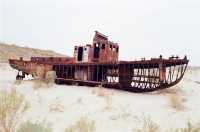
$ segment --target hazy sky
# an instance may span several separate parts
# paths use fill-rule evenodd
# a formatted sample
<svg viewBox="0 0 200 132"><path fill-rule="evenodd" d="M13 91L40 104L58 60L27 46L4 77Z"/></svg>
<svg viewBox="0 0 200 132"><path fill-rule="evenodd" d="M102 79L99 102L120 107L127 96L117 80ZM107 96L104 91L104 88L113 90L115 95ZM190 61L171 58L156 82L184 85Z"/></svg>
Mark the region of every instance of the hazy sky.
<svg viewBox="0 0 200 132"><path fill-rule="evenodd" d="M120 59L134 60L144 57L157 57L161 54L165 57L176 55L184 56L186 54L190 59L190 65L200 65L200 0L0 0L2 2L0 6L0 41L10 43L14 43L19 45L54 50L71 56L73 52L73 46L76 44L85 44L91 42L95 29L109 36L114 42L118 42L120 46Z"/></svg>

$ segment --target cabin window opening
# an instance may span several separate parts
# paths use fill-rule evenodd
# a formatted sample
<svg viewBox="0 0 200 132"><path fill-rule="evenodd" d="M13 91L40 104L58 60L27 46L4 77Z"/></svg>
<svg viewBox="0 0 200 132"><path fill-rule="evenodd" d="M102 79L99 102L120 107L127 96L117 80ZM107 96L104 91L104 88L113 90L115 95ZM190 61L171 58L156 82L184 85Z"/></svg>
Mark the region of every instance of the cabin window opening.
<svg viewBox="0 0 200 132"><path fill-rule="evenodd" d="M105 49L105 44L102 44L102 49Z"/></svg>
<svg viewBox="0 0 200 132"><path fill-rule="evenodd" d="M110 45L110 50L112 50L112 45Z"/></svg>
<svg viewBox="0 0 200 132"><path fill-rule="evenodd" d="M83 47L79 47L78 50L78 59L77 57L78 61L82 61L83 57Z"/></svg>
<svg viewBox="0 0 200 132"><path fill-rule="evenodd" d="M94 52L94 58L99 58L99 56L100 48L98 42L96 45L95 43Z"/></svg>
<svg viewBox="0 0 200 132"><path fill-rule="evenodd" d="M119 50L119 47L117 47L116 50L117 54Z"/></svg>
<svg viewBox="0 0 200 132"><path fill-rule="evenodd" d="M97 43L96 42L95 47L99 47L99 44Z"/></svg>
<svg viewBox="0 0 200 132"><path fill-rule="evenodd" d="M115 51L115 47L114 45L112 50Z"/></svg>

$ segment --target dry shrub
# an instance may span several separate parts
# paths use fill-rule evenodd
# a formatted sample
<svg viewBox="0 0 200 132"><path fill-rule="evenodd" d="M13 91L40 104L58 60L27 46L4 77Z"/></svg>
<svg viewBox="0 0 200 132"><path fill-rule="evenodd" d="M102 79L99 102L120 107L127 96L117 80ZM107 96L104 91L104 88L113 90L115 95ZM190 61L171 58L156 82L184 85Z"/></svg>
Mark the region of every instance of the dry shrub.
<svg viewBox="0 0 200 132"><path fill-rule="evenodd" d="M44 65L40 64L42 65L36 65L36 67L34 75L36 79L41 79L45 77L45 69Z"/></svg>
<svg viewBox="0 0 200 132"><path fill-rule="evenodd" d="M153 121L149 118L145 117L142 117L142 127L139 129L133 129L133 132L159 132L159 125Z"/></svg>
<svg viewBox="0 0 200 132"><path fill-rule="evenodd" d="M53 86L53 84L52 83L48 83L44 80L42 80L36 79L38 80L34 80L33 83L33 88L34 90L41 89L47 89Z"/></svg>
<svg viewBox="0 0 200 132"><path fill-rule="evenodd" d="M197 125L192 124L189 120L186 126L187 127L177 129L173 129L169 131L171 132L200 132L200 124L195 124Z"/></svg>
<svg viewBox="0 0 200 132"><path fill-rule="evenodd" d="M64 106L63 106L59 103L51 103L53 104L49 105L49 111L52 112L64 112Z"/></svg>
<svg viewBox="0 0 200 132"><path fill-rule="evenodd" d="M48 71L45 75L45 79L40 78L36 78L34 81L33 86L34 89L47 88L48 88L52 87L55 81L56 75L55 71Z"/></svg>
<svg viewBox="0 0 200 132"><path fill-rule="evenodd" d="M23 122L25 123L21 124L17 131L18 132L52 132L52 127L51 129L50 124L45 122L46 121L41 122L33 123L29 121L26 121L28 122Z"/></svg>
<svg viewBox="0 0 200 132"><path fill-rule="evenodd" d="M97 96L102 97L104 97L106 102L106 106L105 109L110 109L112 104L112 99L111 95L113 94L113 91L110 90L110 91L104 88L100 85L99 87L95 88L92 92L93 94L97 94Z"/></svg>
<svg viewBox="0 0 200 132"><path fill-rule="evenodd" d="M122 119L127 121L127 119L129 119L132 118L132 114L131 114L133 112L125 110L124 107L121 108L120 112L116 114L113 114L111 116L108 117L112 120L120 120ZM135 117L134 117L135 118ZM135 120L135 119L134 120Z"/></svg>
<svg viewBox="0 0 200 132"><path fill-rule="evenodd" d="M17 93L15 89L11 89L11 91L1 91L0 94L0 128L4 129L3 130L3 132L13 132L18 122L19 118L21 118L22 114L27 110L29 106L25 101L24 97L21 95Z"/></svg>
<svg viewBox="0 0 200 132"><path fill-rule="evenodd" d="M185 106L184 108L184 102L187 101L178 94L169 94L167 95L169 100L169 105L173 108L178 111L184 110Z"/></svg>
<svg viewBox="0 0 200 132"><path fill-rule="evenodd" d="M62 106L58 104L56 105L50 105L49 107L49 111L52 112L64 112L64 110L63 106Z"/></svg>
<svg viewBox="0 0 200 132"><path fill-rule="evenodd" d="M52 87L55 81L56 77L56 72L54 71L47 71L46 73L42 70L45 70L41 67L40 67L36 70L37 72L35 76L36 76L36 77L33 84L33 88L35 89L44 88L48 88Z"/></svg>
<svg viewBox="0 0 200 132"><path fill-rule="evenodd" d="M56 72L54 71L48 71L45 75L45 82L50 86L52 86L54 84L56 77Z"/></svg>
<svg viewBox="0 0 200 132"><path fill-rule="evenodd" d="M81 118L73 125L68 128L65 129L65 132L94 132L95 130L95 122L93 121L88 120L86 117L83 117Z"/></svg>
<svg viewBox="0 0 200 132"><path fill-rule="evenodd" d="M95 88L92 92L94 94L96 94L101 97L105 97L108 96L108 92L101 86L99 84L99 86Z"/></svg>
<svg viewBox="0 0 200 132"><path fill-rule="evenodd" d="M43 84L42 80L36 79L33 81L33 89L35 89L35 90L40 88L44 85Z"/></svg>
<svg viewBox="0 0 200 132"><path fill-rule="evenodd" d="M15 79L14 84L19 85L22 83L22 80L16 80Z"/></svg>

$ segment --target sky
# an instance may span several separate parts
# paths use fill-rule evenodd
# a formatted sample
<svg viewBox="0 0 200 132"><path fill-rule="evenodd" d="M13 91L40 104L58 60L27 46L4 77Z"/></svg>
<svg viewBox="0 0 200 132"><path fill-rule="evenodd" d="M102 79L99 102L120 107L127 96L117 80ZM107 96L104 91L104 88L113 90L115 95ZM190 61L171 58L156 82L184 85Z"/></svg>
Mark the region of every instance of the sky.
<svg viewBox="0 0 200 132"><path fill-rule="evenodd" d="M0 0L0 41L4 40L3 39L3 22L2 24L3 20L3 5L2 1L4 0Z"/></svg>
<svg viewBox="0 0 200 132"><path fill-rule="evenodd" d="M109 40L119 43L120 49L120 60L132 60L144 58L158 57L161 53L166 58L172 55L178 55L182 58L186 54L190 60L190 65L196 66L200 66L200 14L200 0L0 0L0 41L6 43L37 48L53 50L68 55L73 55L73 45L91 44L95 29L109 36Z"/></svg>

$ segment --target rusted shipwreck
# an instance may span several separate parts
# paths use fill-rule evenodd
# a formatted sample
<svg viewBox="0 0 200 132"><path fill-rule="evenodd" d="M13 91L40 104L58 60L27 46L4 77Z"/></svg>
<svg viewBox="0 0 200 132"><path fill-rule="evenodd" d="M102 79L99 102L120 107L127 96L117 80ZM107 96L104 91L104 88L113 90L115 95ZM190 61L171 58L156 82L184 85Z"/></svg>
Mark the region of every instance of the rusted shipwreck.
<svg viewBox="0 0 200 132"><path fill-rule="evenodd" d="M9 62L12 68L17 69L19 72L15 79L23 79L27 75L31 74L34 78L45 79L46 74L50 71L52 71L56 74L55 81L58 84L80 85L95 86L102 85L103 87L112 88L129 91L136 92L149 92L157 90L162 89L168 88L177 84L182 79L187 67L189 61L186 56L181 59L177 57L172 56L165 60L161 55L157 58L152 58L148 60L144 58L140 60L134 61L118 61L119 50L119 46L118 44L108 40L108 37L95 30L95 33L92 44L88 44L84 46L74 46L74 53L73 57L33 57L29 60L23 60L23 58L18 59L10 59Z"/></svg>

